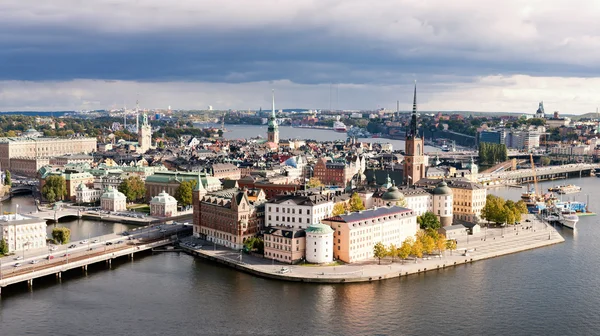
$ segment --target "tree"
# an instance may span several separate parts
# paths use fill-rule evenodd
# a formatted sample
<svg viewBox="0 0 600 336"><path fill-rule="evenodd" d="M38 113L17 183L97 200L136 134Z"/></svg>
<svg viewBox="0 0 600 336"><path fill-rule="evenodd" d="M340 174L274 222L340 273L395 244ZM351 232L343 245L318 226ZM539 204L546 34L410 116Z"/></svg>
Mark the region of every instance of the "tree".
<svg viewBox="0 0 600 336"><path fill-rule="evenodd" d="M193 190L196 185L196 181L194 180L187 181L181 182L177 189L176 188L175 197L181 206L188 206L192 204L193 194Z"/></svg>
<svg viewBox="0 0 600 336"><path fill-rule="evenodd" d="M545 157L541 157L541 164L542 166L546 166L550 165L551 161L552 160L548 157L544 156Z"/></svg>
<svg viewBox="0 0 600 336"><path fill-rule="evenodd" d="M363 202L357 192L353 193L349 201L349 210L353 212L364 210L365 210L365 207Z"/></svg>
<svg viewBox="0 0 600 336"><path fill-rule="evenodd" d="M334 205L332 212L332 216L337 216L345 213L346 211L346 204L343 202L339 202Z"/></svg>
<svg viewBox="0 0 600 336"><path fill-rule="evenodd" d="M433 238L429 235L424 233L422 230L418 236L418 241L420 241L421 242L423 251L427 253L427 254L431 254L435 248L435 242Z"/></svg>
<svg viewBox="0 0 600 336"><path fill-rule="evenodd" d="M411 248L411 254L419 258L423 256L423 245L420 239L416 239L412 245Z"/></svg>
<svg viewBox="0 0 600 336"><path fill-rule="evenodd" d="M161 141L163 140L159 141L158 146L159 149L164 149L165 147L165 145L163 141Z"/></svg>
<svg viewBox="0 0 600 336"><path fill-rule="evenodd" d="M456 240L452 239L446 241L446 249L452 251L457 249L457 244Z"/></svg>
<svg viewBox="0 0 600 336"><path fill-rule="evenodd" d="M392 260L392 262L394 262L394 258L397 256L399 248L394 245L396 244L390 244L390 245L387 250L387 255L391 256Z"/></svg>
<svg viewBox="0 0 600 336"><path fill-rule="evenodd" d="M412 246L414 242L413 238L411 237L407 237L402 243L399 249L398 250L398 257L403 261L409 256L412 250Z"/></svg>
<svg viewBox="0 0 600 336"><path fill-rule="evenodd" d="M378 264L380 264L382 258L384 258L387 254L387 250L385 246L380 242L378 242L374 247L374 255L377 259L378 257Z"/></svg>
<svg viewBox="0 0 600 336"><path fill-rule="evenodd" d="M307 187L312 188L317 188L323 186L324 186L322 182L316 177L311 177L308 182L307 185Z"/></svg>
<svg viewBox="0 0 600 336"><path fill-rule="evenodd" d="M437 239L435 241L435 246L438 251L440 255L447 249L447 241L445 236L443 235L439 235Z"/></svg>
<svg viewBox="0 0 600 336"><path fill-rule="evenodd" d="M43 197L51 203L63 199L67 194L66 186L66 182L63 176L59 175L49 175L45 180L45 182L41 192Z"/></svg>
<svg viewBox="0 0 600 336"><path fill-rule="evenodd" d="M427 211L422 215L417 217L417 221L419 224L421 229L425 230L428 229L432 229L436 230L440 228L441 228L441 224L438 218L433 212Z"/></svg>
<svg viewBox="0 0 600 336"><path fill-rule="evenodd" d="M53 228L52 233L52 237L53 239L56 244L65 244L69 243L71 234L70 229L69 229L65 227L56 227L58 228Z"/></svg>
<svg viewBox="0 0 600 336"><path fill-rule="evenodd" d="M119 185L118 190L124 194L129 202L133 202L143 198L145 195L145 185L139 176L133 176L126 179Z"/></svg>
<svg viewBox="0 0 600 336"><path fill-rule="evenodd" d="M5 171L4 185L9 186L13 185L12 184L11 178L11 174L9 170Z"/></svg>
<svg viewBox="0 0 600 336"><path fill-rule="evenodd" d="M9 251L8 245L4 239L0 239L0 255L6 255L10 252Z"/></svg>

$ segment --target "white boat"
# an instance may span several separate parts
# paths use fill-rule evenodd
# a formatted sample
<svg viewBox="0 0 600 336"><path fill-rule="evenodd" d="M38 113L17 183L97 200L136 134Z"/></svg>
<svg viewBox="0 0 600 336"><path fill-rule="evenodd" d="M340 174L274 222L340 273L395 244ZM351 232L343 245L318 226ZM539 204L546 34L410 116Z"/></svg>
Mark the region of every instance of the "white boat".
<svg viewBox="0 0 600 336"><path fill-rule="evenodd" d="M562 215L562 219L560 221L562 225L569 228L574 229L576 225L579 220L579 218L575 213L571 212L572 213L567 213Z"/></svg>
<svg viewBox="0 0 600 336"><path fill-rule="evenodd" d="M567 186L562 186L558 188L557 192L560 194L567 194L576 193L581 191L581 187L574 185L565 185Z"/></svg>
<svg viewBox="0 0 600 336"><path fill-rule="evenodd" d="M334 130L337 132L346 132L347 130L346 126L343 122L337 121L336 121L333 126Z"/></svg>
<svg viewBox="0 0 600 336"><path fill-rule="evenodd" d="M560 220L560 217L555 215L550 215L546 217L546 220L550 222L555 222Z"/></svg>

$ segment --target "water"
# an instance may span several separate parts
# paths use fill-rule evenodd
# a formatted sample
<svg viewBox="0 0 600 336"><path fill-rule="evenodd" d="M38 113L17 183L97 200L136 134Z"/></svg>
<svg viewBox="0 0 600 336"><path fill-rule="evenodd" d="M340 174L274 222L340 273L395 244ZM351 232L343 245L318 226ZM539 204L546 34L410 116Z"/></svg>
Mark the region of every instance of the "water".
<svg viewBox="0 0 600 336"><path fill-rule="evenodd" d="M296 128L288 126L279 126L280 139L309 139L319 141L324 141L347 140L347 133L342 133L331 130L307 129L303 128ZM260 135L265 139L267 135L267 126L247 125L225 125L227 132L223 133L226 139L245 139L254 138ZM401 140L396 140L381 138L361 138L357 141L369 143L391 143L394 150L404 150L405 145L405 141ZM440 149L425 145L424 149L427 153L440 151ZM221 125L213 124L196 124L196 127L216 127L220 128Z"/></svg>
<svg viewBox="0 0 600 336"><path fill-rule="evenodd" d="M280 282L258 278L178 253L149 254L131 261L123 259L110 270L99 264L84 275L77 270L66 275L59 284L54 278L36 281L30 293L25 285L3 290L0 306L0 329L3 335L46 335L53 333L64 335L154 335L600 335L600 325L596 321L600 304L600 278L596 267L600 254L597 243L600 239L599 217L582 217L576 231L561 229L565 243L429 273L367 284L323 285ZM583 186L580 198L587 193L593 201L600 196L600 179L593 177L546 183L542 186L567 182ZM520 196L520 189L493 189L494 194Z"/></svg>

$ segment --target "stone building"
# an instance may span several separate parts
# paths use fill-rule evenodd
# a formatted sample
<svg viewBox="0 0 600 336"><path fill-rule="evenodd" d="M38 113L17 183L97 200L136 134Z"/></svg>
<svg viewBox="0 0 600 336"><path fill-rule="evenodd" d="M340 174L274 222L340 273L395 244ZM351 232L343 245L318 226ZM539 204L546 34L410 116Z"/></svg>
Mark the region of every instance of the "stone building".
<svg viewBox="0 0 600 336"><path fill-rule="evenodd" d="M148 116L144 112L142 124L139 130L138 137L138 152L143 153L147 152L151 147L152 134L152 130L151 126L148 122Z"/></svg>
<svg viewBox="0 0 600 336"><path fill-rule="evenodd" d="M333 239L334 231L330 226L320 223L313 223L305 230L306 238L306 246L305 257L307 262L319 264L328 263L333 261L334 248L333 244L334 240Z"/></svg>
<svg viewBox="0 0 600 336"><path fill-rule="evenodd" d="M171 217L177 215L177 201L174 197L163 191L158 195L152 198L150 202L150 215L157 217Z"/></svg>
<svg viewBox="0 0 600 336"><path fill-rule="evenodd" d="M164 191L171 195L174 195L181 182L194 180L198 185L198 181L202 182L204 189L209 192L220 190L222 184L218 179L205 173L191 172L182 172L178 171L174 172L170 171L161 171L155 173L152 175L147 177L145 182L146 190L145 198L148 202L155 196Z"/></svg>
<svg viewBox="0 0 600 336"><path fill-rule="evenodd" d="M303 229L312 224L317 223L323 218L330 217L334 206L334 201L331 194L313 194L305 192L297 192L278 195L270 199L266 205L265 218L265 225L268 227L282 227Z"/></svg>
<svg viewBox="0 0 600 336"><path fill-rule="evenodd" d="M53 165L62 166L69 164L85 163L92 164L93 162L93 156L85 154L69 154L65 155L51 157L49 164Z"/></svg>
<svg viewBox="0 0 600 336"><path fill-rule="evenodd" d="M87 187L82 181L76 189L76 204L83 204L96 203L100 198L103 192L102 189L94 189Z"/></svg>
<svg viewBox="0 0 600 336"><path fill-rule="evenodd" d="M264 203L266 202L265 193L259 189L227 189L206 194L193 204L194 212L198 217L194 216L194 236L234 249L241 249L246 239L256 236L264 227ZM200 195L200 191L196 191L196 195Z"/></svg>
<svg viewBox="0 0 600 336"><path fill-rule="evenodd" d="M406 133L405 148L405 154L403 167L404 175L404 180L408 186L409 185L416 183L421 179L425 177L425 164L426 160L424 154L424 141L419 135L418 129L416 85L415 82L413 105L411 120L408 130Z"/></svg>
<svg viewBox="0 0 600 336"><path fill-rule="evenodd" d="M305 230L301 229L277 227L270 227L265 229L264 238L264 257L270 259L285 263L293 264L302 260L305 255L305 248L306 244L305 239Z"/></svg>
<svg viewBox="0 0 600 336"><path fill-rule="evenodd" d="M126 209L126 196L120 192L116 188L108 187L106 191L100 196L101 206L102 210L114 212L125 211Z"/></svg>
<svg viewBox="0 0 600 336"><path fill-rule="evenodd" d="M46 221L42 219L26 217L19 214L11 214L9 215L0 215L0 239L4 239L7 243L9 252L16 252L24 250L40 248L46 247L46 240L47 236L46 227Z"/></svg>
<svg viewBox="0 0 600 336"><path fill-rule="evenodd" d="M216 178L221 179L239 180L241 177L241 170L236 166L230 163L225 163L221 164L211 164L210 169L212 176Z"/></svg>
<svg viewBox="0 0 600 336"><path fill-rule="evenodd" d="M97 142L96 138L52 138L40 137L36 138L24 137L5 138L0 138L0 164L3 169L11 169L11 159L18 157L30 157L47 158L66 154L83 153L90 153L96 151Z"/></svg>
<svg viewBox="0 0 600 336"><path fill-rule="evenodd" d="M445 227L452 225L453 221L453 193L451 189L446 182L442 181L437 186L432 192L433 196L433 211L435 215L439 218L441 225Z"/></svg>
<svg viewBox="0 0 600 336"><path fill-rule="evenodd" d="M10 169L11 173L24 176L31 177L36 177L39 170L50 163L50 161L48 158L34 157L15 157L10 160Z"/></svg>

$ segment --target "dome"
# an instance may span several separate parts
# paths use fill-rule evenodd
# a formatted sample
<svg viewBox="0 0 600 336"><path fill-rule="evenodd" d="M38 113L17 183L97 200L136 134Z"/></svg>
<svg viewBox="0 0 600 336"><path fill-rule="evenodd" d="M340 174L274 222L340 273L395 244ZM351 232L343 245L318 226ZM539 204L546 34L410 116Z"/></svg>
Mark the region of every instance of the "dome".
<svg viewBox="0 0 600 336"><path fill-rule="evenodd" d="M125 195L116 189L115 189L111 186L109 186L106 190L101 196L101 199L124 199L126 198Z"/></svg>
<svg viewBox="0 0 600 336"><path fill-rule="evenodd" d="M404 197L403 193L399 191L398 187L394 186L392 186L382 195L382 199L386 201L398 201L403 199Z"/></svg>
<svg viewBox="0 0 600 336"><path fill-rule="evenodd" d="M329 234L334 232L332 228L330 226L320 223L316 223L308 226L305 230L306 233L319 234Z"/></svg>
<svg viewBox="0 0 600 336"><path fill-rule="evenodd" d="M167 193L167 192L163 190L163 191L156 196L152 198L151 202L149 203L165 203L163 204L170 203L177 203L176 199L172 196Z"/></svg>
<svg viewBox="0 0 600 336"><path fill-rule="evenodd" d="M291 157L287 159L284 164L287 166L294 167L292 168L297 168L297 162L295 158L296 157Z"/></svg>
<svg viewBox="0 0 600 336"><path fill-rule="evenodd" d="M436 195L452 195L452 191L450 187L448 187L447 183L443 181L442 183L441 181L433 191L433 194Z"/></svg>

